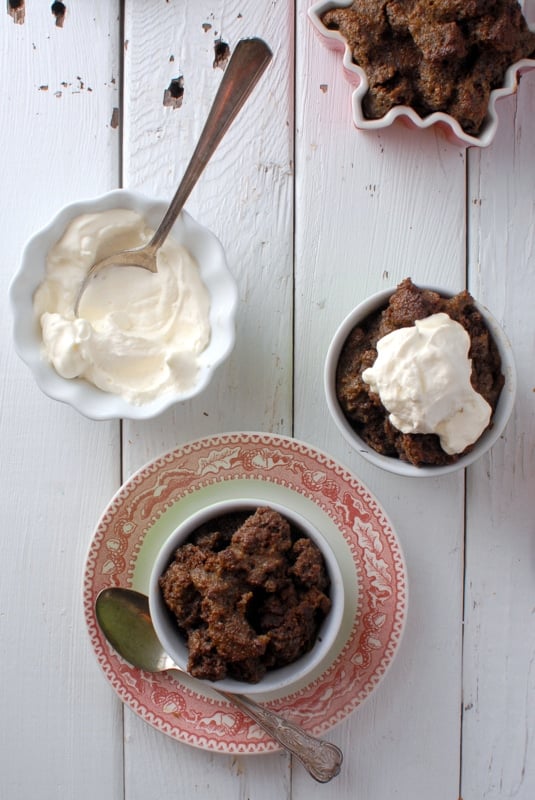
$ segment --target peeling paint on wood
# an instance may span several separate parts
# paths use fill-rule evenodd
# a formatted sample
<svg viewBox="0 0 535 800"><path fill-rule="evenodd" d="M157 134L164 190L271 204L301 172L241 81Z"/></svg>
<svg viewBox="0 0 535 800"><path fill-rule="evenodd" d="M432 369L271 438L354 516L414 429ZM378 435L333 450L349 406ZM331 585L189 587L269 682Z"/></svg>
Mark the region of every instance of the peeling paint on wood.
<svg viewBox="0 0 535 800"><path fill-rule="evenodd" d="M183 76L179 76L178 78L174 79L170 82L169 87L164 92L163 105L175 109L180 108L183 102L184 90L184 85Z"/></svg>
<svg viewBox="0 0 535 800"><path fill-rule="evenodd" d="M7 5L7 11L9 15L13 18L14 23L19 24L23 24L25 19L25 0L8 0Z"/></svg>
<svg viewBox="0 0 535 800"><path fill-rule="evenodd" d="M217 39L214 44L214 56L213 68L220 68L224 70L229 59L231 53L229 45L221 39Z"/></svg>
<svg viewBox="0 0 535 800"><path fill-rule="evenodd" d="M51 13L55 16L56 20L56 27L63 27L66 11L66 7L64 3L59 1L57 2L53 2L51 8Z"/></svg>

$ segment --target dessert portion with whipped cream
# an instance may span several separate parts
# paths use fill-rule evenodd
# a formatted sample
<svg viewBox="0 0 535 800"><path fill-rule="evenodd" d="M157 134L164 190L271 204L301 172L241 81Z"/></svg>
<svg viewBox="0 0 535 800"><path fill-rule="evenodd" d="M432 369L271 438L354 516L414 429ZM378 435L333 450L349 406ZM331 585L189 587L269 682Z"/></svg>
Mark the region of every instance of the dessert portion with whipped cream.
<svg viewBox="0 0 535 800"><path fill-rule="evenodd" d="M210 341L210 298L196 263L188 252L169 236L157 255L158 272L154 274L136 267L111 267L97 274L89 284L81 300L78 317L74 317L74 305L80 284L92 264L105 256L123 249L139 247L148 242L153 233L139 213L125 209L114 209L81 215L70 222L63 236L48 253L45 279L34 295L34 311L41 325L44 356L61 376L68 379L83 378L104 391L120 395L133 404L145 404L168 392L178 393L186 391L195 383L199 357Z"/></svg>
<svg viewBox="0 0 535 800"><path fill-rule="evenodd" d="M372 314L351 332L343 347L338 365L336 390L339 402L352 427L378 453L403 459L415 465L445 465L453 462L470 450L489 426L504 383L499 352L489 330L469 293L464 291L451 298L443 298L438 293L416 287L409 278L397 287L386 308Z"/></svg>

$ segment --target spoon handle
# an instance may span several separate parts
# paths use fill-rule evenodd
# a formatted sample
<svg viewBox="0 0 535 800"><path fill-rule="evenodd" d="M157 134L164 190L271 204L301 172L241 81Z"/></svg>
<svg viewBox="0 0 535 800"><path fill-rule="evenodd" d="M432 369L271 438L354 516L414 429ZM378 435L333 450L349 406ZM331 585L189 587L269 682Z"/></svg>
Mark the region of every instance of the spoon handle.
<svg viewBox="0 0 535 800"><path fill-rule="evenodd" d="M306 733L303 729L274 713L267 708L259 705L250 698L239 694L232 694L217 690L228 700L239 708L250 717L282 746L296 757L314 779L321 783L326 783L339 774L343 758L341 750L335 745L327 741L316 738Z"/></svg>
<svg viewBox="0 0 535 800"><path fill-rule="evenodd" d="M212 106L195 150L167 212L150 242L150 247L156 251L166 238L194 186L216 148L272 58L272 54L266 43L258 38L242 39L237 45L228 63Z"/></svg>

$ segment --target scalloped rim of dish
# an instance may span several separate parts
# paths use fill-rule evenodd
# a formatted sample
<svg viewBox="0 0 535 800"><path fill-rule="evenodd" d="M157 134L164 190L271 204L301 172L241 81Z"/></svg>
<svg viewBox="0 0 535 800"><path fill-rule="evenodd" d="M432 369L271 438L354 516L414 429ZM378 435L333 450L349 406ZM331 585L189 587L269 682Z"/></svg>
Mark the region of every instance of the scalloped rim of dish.
<svg viewBox="0 0 535 800"><path fill-rule="evenodd" d="M505 381L493 418L492 427L485 431L470 452L459 458L457 462L443 466L424 466L418 467L396 458L379 454L368 445L351 426L344 414L337 399L335 385L336 370L341 350L351 330L369 315L387 305L389 299L396 287L377 292L355 307L345 318L336 331L330 344L325 361L324 376L324 388L327 404L333 420L347 442L369 462L378 467L401 476L416 477L436 477L457 471L471 465L490 449L502 434L512 413L516 397L517 383L516 369L511 345L504 331L492 314L486 307L474 300L474 304L483 316L500 353ZM456 293L443 288L418 284L419 288L432 290L444 297L452 297Z"/></svg>
<svg viewBox="0 0 535 800"><path fill-rule="evenodd" d="M331 655L306 682L286 692L263 696L266 703L300 721L305 729L320 736L370 699L398 657L407 621L410 588L402 546L385 509L357 476L322 450L292 437L267 433L235 431L194 440L160 456L137 470L117 491L102 512L87 553L83 579L83 607L93 652L111 687L130 709L155 729L189 745L224 753L261 754L278 749L278 745L249 719L238 712L235 725L220 724L220 711L227 720L228 704L202 687L167 673L144 677L140 670L129 665L108 645L95 617L95 600L100 590L115 585L133 588L146 594L157 551L180 522L206 505L239 496L261 498L266 505L277 503L296 510L322 531L335 553L343 577L345 609L340 634ZM167 705L166 700L176 697L178 704Z"/></svg>
<svg viewBox="0 0 535 800"><path fill-rule="evenodd" d="M22 360L30 369L41 391L52 399L68 404L88 418L96 420L104 420L124 418L141 420L155 417L177 403L193 398L207 387L217 366L227 358L235 345L235 318L238 302L237 284L229 270L222 244L211 231L194 220L186 211L182 211L172 230L173 239L185 246L197 261L203 279L210 293L211 302L210 313L211 336L209 345L199 357L199 370L196 385L180 395L168 393L150 402L138 406L130 403L120 396L104 392L81 378L69 380L61 377L41 354L42 341L40 327L33 310L33 295L45 276L46 256L53 244L58 241L70 221L80 214L96 212L116 208L125 208L138 211L155 229L168 207L168 201L148 197L139 192L125 189L116 189L94 198L77 201L62 208L45 227L32 236L24 248L19 267L10 285L9 296L13 317L13 334L16 351Z"/></svg>
<svg viewBox="0 0 535 800"><path fill-rule="evenodd" d="M177 548L183 545L197 528L207 522L228 513L246 511L253 514L256 509L265 506L278 512L319 547L325 561L330 581L332 607L319 628L314 646L295 661L285 666L267 672L258 683L254 684L227 678L212 682L207 680L206 685L229 693L261 694L286 690L306 679L327 659L339 634L344 612L344 591L341 570L333 550L326 538L306 517L288 506L255 498L237 498L219 501L201 509L185 519L168 537L156 557L151 573L149 585L149 605L156 632L165 649L182 671L187 673L188 649L185 639L180 635L166 608L159 586L159 580L169 565Z"/></svg>
<svg viewBox="0 0 535 800"><path fill-rule="evenodd" d="M352 0L323 0L309 8L308 15L316 31L327 46L336 50L343 50L343 57L342 61L346 76L350 83L357 85L352 95L353 124L360 130L379 130L390 126L397 119L411 127L425 129L436 125L443 129L450 141L465 147L474 146L483 148L489 146L495 137L499 120L496 104L499 99L513 94L518 90L519 76L523 73L535 69L535 59L523 59L510 66L505 73L503 86L490 92L487 118L478 136L473 136L465 132L455 118L443 112L434 112L423 119L412 107L400 105L395 106L379 119L367 119L362 112L362 100L369 87L365 71L353 62L351 51L346 41L338 31L328 29L321 21L321 16L331 8L351 6ZM535 33L535 25L528 25L529 29Z"/></svg>

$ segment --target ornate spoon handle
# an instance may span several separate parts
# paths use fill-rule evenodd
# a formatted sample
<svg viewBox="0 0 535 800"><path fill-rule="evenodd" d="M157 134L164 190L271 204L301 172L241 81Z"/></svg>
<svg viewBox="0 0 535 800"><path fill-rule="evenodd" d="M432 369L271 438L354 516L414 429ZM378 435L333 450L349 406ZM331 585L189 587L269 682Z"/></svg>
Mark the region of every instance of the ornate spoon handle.
<svg viewBox="0 0 535 800"><path fill-rule="evenodd" d="M296 757L314 779L321 783L326 783L339 774L343 758L341 750L332 743L314 737L308 734L301 728L282 718L265 707L259 705L250 698L242 695L223 692L218 692L253 719L271 736Z"/></svg>

